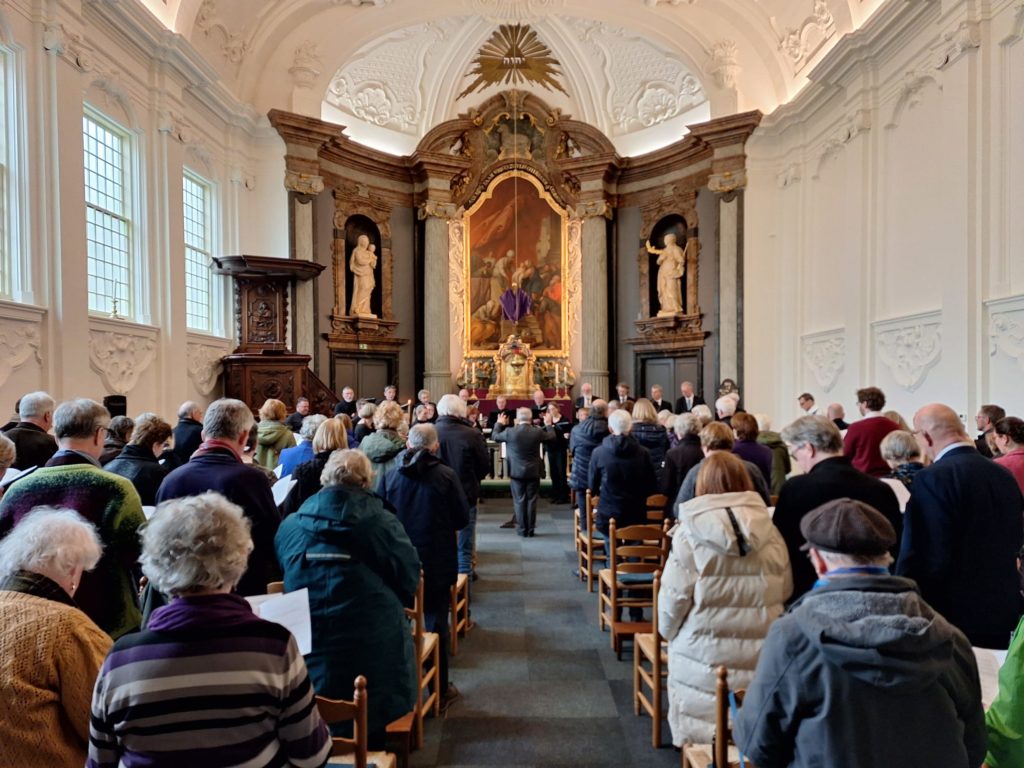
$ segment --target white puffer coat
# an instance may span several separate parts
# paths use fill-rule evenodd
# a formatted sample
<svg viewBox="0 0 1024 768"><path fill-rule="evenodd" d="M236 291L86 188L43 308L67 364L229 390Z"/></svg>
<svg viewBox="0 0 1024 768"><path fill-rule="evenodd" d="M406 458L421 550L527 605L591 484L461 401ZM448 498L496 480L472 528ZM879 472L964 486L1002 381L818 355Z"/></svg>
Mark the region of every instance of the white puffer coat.
<svg viewBox="0 0 1024 768"><path fill-rule="evenodd" d="M755 491L699 496L679 507L679 521L673 532L672 550L662 576L658 605L659 632L669 643L668 669L669 721L676 747L688 743L710 743L714 731L716 671L719 664L728 666L730 688L744 688L750 685L763 641L772 622L782 614L784 603L792 591L792 577L786 545L771 520L764 503ZM746 554L741 556L741 536L745 544ZM727 511L732 510L735 527Z"/></svg>

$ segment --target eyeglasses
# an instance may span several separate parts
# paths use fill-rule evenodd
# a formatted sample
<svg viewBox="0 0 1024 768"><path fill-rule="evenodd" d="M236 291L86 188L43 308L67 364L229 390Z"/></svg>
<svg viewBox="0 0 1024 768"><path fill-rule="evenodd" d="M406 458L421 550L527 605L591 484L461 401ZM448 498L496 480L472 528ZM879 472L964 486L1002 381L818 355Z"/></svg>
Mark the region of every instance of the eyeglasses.
<svg viewBox="0 0 1024 768"><path fill-rule="evenodd" d="M105 438L110 435L110 429L106 426L98 426L96 429L97 432L103 432L102 436Z"/></svg>
<svg viewBox="0 0 1024 768"><path fill-rule="evenodd" d="M789 453L790 457L795 460L797 459L797 453L801 448L806 447L809 443L804 442L790 448Z"/></svg>

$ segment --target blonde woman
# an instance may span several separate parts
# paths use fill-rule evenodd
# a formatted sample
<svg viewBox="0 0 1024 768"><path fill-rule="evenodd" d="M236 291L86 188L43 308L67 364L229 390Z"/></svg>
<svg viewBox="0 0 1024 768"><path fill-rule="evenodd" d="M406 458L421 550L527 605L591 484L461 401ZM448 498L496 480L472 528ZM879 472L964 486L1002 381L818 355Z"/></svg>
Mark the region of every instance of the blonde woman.
<svg viewBox="0 0 1024 768"><path fill-rule="evenodd" d="M652 402L646 398L640 398L633 403L632 410L633 425L631 434L650 454L657 478L658 488L662 488L665 458L670 446L669 437L666 429L658 420L658 415Z"/></svg>
<svg viewBox="0 0 1024 768"><path fill-rule="evenodd" d="M340 418L334 417L323 422L317 429L312 441L314 458L297 466L291 476L297 483L287 498L282 509L283 515L287 515L299 509L304 501L315 494L322 488L321 476L333 451L349 448L347 435L344 425Z"/></svg>
<svg viewBox="0 0 1024 768"><path fill-rule="evenodd" d="M372 490L379 489L381 479L385 474L398 466L398 456L405 448L405 440L398 431L403 422L403 414L401 408L397 403L389 401L380 404L374 415L375 432L367 436L358 447L367 457L373 466Z"/></svg>
<svg viewBox="0 0 1024 768"><path fill-rule="evenodd" d="M254 462L272 471L278 464L281 451L295 445L294 433L284 422L287 415L287 409L282 401L275 399L267 399L259 411L260 420L257 430L257 445L254 458Z"/></svg>

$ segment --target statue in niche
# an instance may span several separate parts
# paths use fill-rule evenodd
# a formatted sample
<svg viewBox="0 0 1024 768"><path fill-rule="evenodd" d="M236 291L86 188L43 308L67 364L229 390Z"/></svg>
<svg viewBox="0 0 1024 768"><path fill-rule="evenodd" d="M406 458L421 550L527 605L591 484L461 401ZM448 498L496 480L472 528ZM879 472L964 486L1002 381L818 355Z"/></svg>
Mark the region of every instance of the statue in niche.
<svg viewBox="0 0 1024 768"><path fill-rule="evenodd" d="M354 276L352 294L349 314L355 316L365 316L376 317L370 306L371 295L375 285L374 270L377 264L376 246L370 243L368 236L360 235L351 255L349 266Z"/></svg>
<svg viewBox="0 0 1024 768"><path fill-rule="evenodd" d="M665 248L661 249L654 248L648 240L646 247L649 252L658 256L657 263L658 267L657 286L659 305L658 316L667 316L683 313L681 281L685 270L685 251L676 243L676 234L667 232L664 237Z"/></svg>

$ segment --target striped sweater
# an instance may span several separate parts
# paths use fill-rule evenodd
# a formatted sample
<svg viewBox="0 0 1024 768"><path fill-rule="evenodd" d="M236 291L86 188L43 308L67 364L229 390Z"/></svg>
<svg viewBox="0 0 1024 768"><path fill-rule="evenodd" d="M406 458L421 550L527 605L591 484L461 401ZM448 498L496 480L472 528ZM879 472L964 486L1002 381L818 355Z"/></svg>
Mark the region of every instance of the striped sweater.
<svg viewBox="0 0 1024 768"><path fill-rule="evenodd" d="M306 666L293 637L284 628L255 617L244 599L234 595L219 594L179 598L154 612L147 630L118 639L103 665L93 695L87 768L183 768L229 768L319 767L325 763L331 746L328 731L316 708Z"/></svg>

